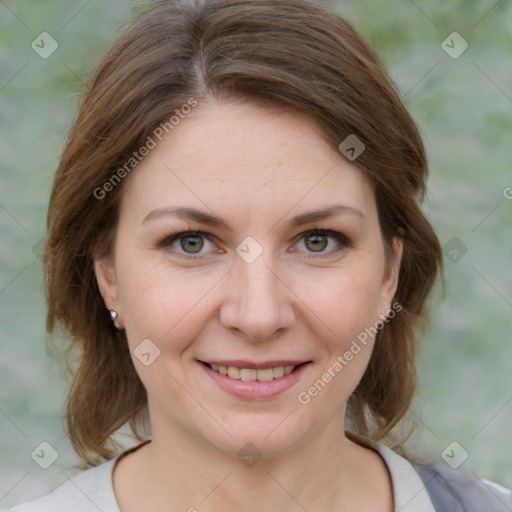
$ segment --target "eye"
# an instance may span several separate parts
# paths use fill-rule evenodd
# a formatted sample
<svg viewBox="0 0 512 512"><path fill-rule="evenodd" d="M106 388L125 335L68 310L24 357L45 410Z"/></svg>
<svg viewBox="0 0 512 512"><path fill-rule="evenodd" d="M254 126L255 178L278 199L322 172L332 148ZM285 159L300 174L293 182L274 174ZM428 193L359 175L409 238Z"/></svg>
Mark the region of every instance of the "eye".
<svg viewBox="0 0 512 512"><path fill-rule="evenodd" d="M170 249L180 257L187 258L194 258L194 255L202 255L201 250L206 246L208 249L208 244L215 247L209 238L208 234L200 231L188 231L175 234L168 237L158 243L159 247Z"/></svg>
<svg viewBox="0 0 512 512"><path fill-rule="evenodd" d="M346 236L338 232L330 230L314 229L300 235L301 239L297 245L303 244L306 248L306 252L316 254L320 257L326 255L336 252L350 246L351 243ZM329 247L331 250L324 250Z"/></svg>
<svg viewBox="0 0 512 512"><path fill-rule="evenodd" d="M158 247L171 251L180 258L189 259L196 259L215 248L215 244L210 239L210 234L200 231L187 231L168 236L158 243ZM300 240L296 246L303 244L307 253L312 255L308 257L319 257L328 256L343 249L351 246L350 240L344 235L336 231L321 229L313 229L299 235ZM204 247L206 250L202 251Z"/></svg>

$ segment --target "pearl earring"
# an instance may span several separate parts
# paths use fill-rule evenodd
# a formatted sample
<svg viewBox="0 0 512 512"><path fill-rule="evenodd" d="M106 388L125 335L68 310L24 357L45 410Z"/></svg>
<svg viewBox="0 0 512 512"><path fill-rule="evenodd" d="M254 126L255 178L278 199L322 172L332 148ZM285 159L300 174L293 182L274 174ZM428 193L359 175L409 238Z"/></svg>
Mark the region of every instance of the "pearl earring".
<svg viewBox="0 0 512 512"><path fill-rule="evenodd" d="M117 321L118 314L115 310L111 309L109 309L110 316L112 321L117 329L121 328L120 327Z"/></svg>

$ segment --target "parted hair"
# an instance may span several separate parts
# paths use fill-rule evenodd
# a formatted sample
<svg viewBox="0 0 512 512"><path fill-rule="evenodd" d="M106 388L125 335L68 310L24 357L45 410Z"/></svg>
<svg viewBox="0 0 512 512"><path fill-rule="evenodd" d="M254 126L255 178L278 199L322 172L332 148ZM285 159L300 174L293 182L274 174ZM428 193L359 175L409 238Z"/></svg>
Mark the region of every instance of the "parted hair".
<svg viewBox="0 0 512 512"><path fill-rule="evenodd" d="M424 147L418 130L376 53L349 23L313 0L210 0L206 1L168 1L152 5L132 22L106 51L88 83L62 153L52 189L47 222L47 240L44 253L45 283L48 306L47 329L52 336L61 327L70 339L70 348L78 354L67 400L66 425L72 445L87 467L113 457L119 447L113 436L123 424L131 427L140 440L143 417L147 412L147 393L135 370L124 331L114 328L98 288L94 270L94 258L109 255L116 232L121 195L129 176L108 188L108 193L97 193L147 141L154 131L192 98L198 102L239 100L303 113L316 123L327 143L335 149L350 135L358 137L365 149L353 162L373 183L382 235L389 259L394 236L403 238L403 252L395 301L402 309L379 330L368 367L347 405L347 420L353 433L375 440L389 439L406 415L416 390L416 342L428 317L428 300L432 287L443 272L441 248L437 236L421 209L428 171ZM401 448L404 438L397 437L393 447Z"/></svg>

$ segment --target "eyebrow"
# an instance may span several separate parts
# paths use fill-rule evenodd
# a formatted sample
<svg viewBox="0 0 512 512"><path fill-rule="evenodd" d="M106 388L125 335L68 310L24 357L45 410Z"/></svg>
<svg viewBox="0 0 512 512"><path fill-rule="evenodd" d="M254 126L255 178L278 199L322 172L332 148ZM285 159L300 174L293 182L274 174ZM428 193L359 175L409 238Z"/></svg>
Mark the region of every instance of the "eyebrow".
<svg viewBox="0 0 512 512"><path fill-rule="evenodd" d="M143 224L155 219L167 216L174 216L181 219L193 221L213 227L222 227L232 231L228 223L218 216L194 208L186 207L164 207L152 210L142 221ZM287 226L292 228L305 224L321 220L338 215L352 215L357 217L361 220L366 223L367 221L366 217L361 210L351 206L340 204L334 204L323 208L309 211L296 216L291 219L287 222Z"/></svg>

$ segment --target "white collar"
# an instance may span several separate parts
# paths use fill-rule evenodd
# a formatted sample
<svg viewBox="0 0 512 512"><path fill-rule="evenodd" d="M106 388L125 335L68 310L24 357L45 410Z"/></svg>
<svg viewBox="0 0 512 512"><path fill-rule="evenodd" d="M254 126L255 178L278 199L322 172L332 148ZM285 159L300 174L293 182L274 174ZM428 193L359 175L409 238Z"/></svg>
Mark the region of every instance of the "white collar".
<svg viewBox="0 0 512 512"><path fill-rule="evenodd" d="M387 467L391 477L393 490L394 504L394 512L435 512L434 508L424 484L420 477L411 464L404 458L385 445L381 443L349 433L348 437L356 442L374 450L381 456Z"/></svg>

